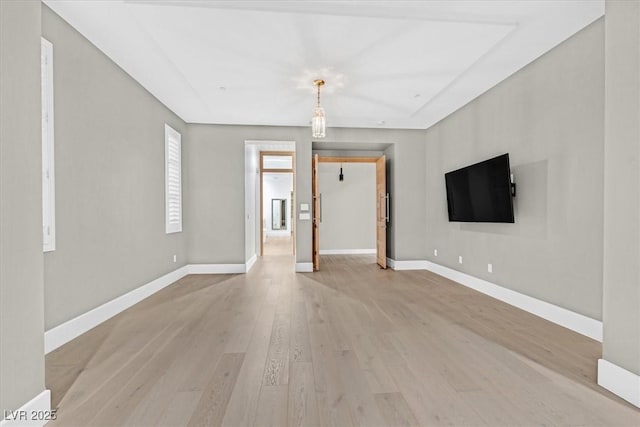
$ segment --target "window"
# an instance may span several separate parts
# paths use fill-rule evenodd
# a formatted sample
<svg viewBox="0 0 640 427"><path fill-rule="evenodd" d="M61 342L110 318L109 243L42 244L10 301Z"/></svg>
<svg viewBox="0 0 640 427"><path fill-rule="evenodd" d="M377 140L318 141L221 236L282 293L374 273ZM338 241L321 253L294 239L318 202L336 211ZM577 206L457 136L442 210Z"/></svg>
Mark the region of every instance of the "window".
<svg viewBox="0 0 640 427"><path fill-rule="evenodd" d="M47 252L55 250L55 191L54 158L54 127L53 104L53 47L50 42L43 38L41 40L41 93L42 115L42 195L43 217L43 251Z"/></svg>
<svg viewBox="0 0 640 427"><path fill-rule="evenodd" d="M166 208L166 233L174 233L182 231L182 188L181 184L182 180L181 171L181 135L169 126L165 124L165 186Z"/></svg>

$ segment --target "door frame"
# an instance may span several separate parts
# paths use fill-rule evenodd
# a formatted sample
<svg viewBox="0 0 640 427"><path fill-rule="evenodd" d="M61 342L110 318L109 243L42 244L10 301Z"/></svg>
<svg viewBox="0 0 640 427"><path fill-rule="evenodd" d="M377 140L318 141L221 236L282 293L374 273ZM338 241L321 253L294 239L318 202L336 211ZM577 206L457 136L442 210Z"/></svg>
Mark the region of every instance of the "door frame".
<svg viewBox="0 0 640 427"><path fill-rule="evenodd" d="M333 156L317 156L317 164L324 163L370 163L377 164L382 159L386 160L386 156L384 155L377 157L365 157ZM314 227L314 235L312 253L314 256L314 270L319 270L319 253L317 261L315 256L316 246L319 248L319 225L317 231ZM378 184L378 175L376 172L376 235L378 239L378 223L380 218L379 205L380 201L377 192ZM385 224L389 222L388 203L386 203L385 210ZM313 200L319 199L319 194L315 194L316 188L312 186L312 196ZM386 253L383 254L384 262L379 264L381 268L386 269ZM389 193L386 190L386 175L385 178L385 197L388 202ZM385 253L386 251L386 226L385 228ZM376 247L378 250L378 242L376 242ZM377 254L377 258L380 258L380 254Z"/></svg>
<svg viewBox="0 0 640 427"><path fill-rule="evenodd" d="M295 166L296 162L295 151L260 151L259 167L260 191L260 248L259 255L263 257L264 235L264 199L263 190L263 173L292 173L293 190L292 192L293 196L291 200L291 213L294 220L291 221L292 254L295 256L296 250L296 237L295 233L296 229L295 224L295 209L296 205L294 199L296 194L295 187ZM264 164L263 160L265 156L288 156L292 157L292 169L274 169L264 168Z"/></svg>

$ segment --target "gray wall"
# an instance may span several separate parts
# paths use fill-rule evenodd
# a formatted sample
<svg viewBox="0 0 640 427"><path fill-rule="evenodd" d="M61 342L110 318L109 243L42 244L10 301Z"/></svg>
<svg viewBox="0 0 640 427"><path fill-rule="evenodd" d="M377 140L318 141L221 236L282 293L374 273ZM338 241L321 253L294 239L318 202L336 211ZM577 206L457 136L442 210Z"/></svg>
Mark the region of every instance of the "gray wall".
<svg viewBox="0 0 640 427"><path fill-rule="evenodd" d="M427 202L426 241L427 259L596 319L602 319L603 172L604 104L604 23L600 19L537 60L428 130L426 138L426 182ZM509 151L518 192L515 202L516 224L449 223L447 218L444 173ZM487 263L493 263L493 274L487 272ZM464 264L458 264L458 255L463 255ZM438 249L439 256L434 258L433 249Z"/></svg>
<svg viewBox="0 0 640 427"><path fill-rule="evenodd" d="M387 159L387 190L390 194L390 218L387 235L387 256L396 260L408 260L425 259L426 255L424 237L426 228L426 208L429 202L425 188L425 152L424 131L405 130L391 131L397 136L398 142L384 152Z"/></svg>
<svg viewBox="0 0 640 427"><path fill-rule="evenodd" d="M4 419L4 411L17 409L44 390L44 354L42 218L42 194L40 72L40 32L41 12L39 2L12 2L0 1L0 120L0 381L0 413Z"/></svg>
<svg viewBox="0 0 640 427"><path fill-rule="evenodd" d="M42 35L54 44L54 95L56 183L56 251L45 254L45 326L49 329L130 291L185 264L187 260L186 230L190 227L187 222L182 223L184 232L166 235L165 228L164 123L168 124L182 134L183 146L187 143L185 123L169 110L101 52L47 7L42 7ZM183 176L187 171L188 163L183 160ZM177 263L173 263L173 254L177 254Z"/></svg>
<svg viewBox="0 0 640 427"><path fill-rule="evenodd" d="M252 238L246 238L245 222L247 213L245 195L245 180L250 178L245 166L245 141L296 141L296 177L297 203L311 203L310 175L311 159L311 147L309 128L189 124L187 143L183 145L188 166L186 186L189 196L186 208L186 217L190 227L188 243L189 263L244 263L251 254L245 246ZM297 250L297 262L311 262L311 221L298 221L296 226Z"/></svg>
<svg viewBox="0 0 640 427"><path fill-rule="evenodd" d="M372 249L376 249L376 164L369 163L320 163L318 170L319 182L319 189L322 196L322 221L320 225L320 250ZM338 178L341 166L344 174L344 180L340 182Z"/></svg>
<svg viewBox="0 0 640 427"><path fill-rule="evenodd" d="M307 128L259 126L204 125L194 124L188 126L188 142L183 147L189 167L187 174L187 187L189 194L186 210L186 217L190 227L189 238L189 262L193 264L243 264L249 255L246 251L245 227L245 180L248 176L245 165L245 140L296 141L296 186L298 197L298 203L311 203L311 146L310 133ZM299 262L311 262L311 221L298 221L296 232L298 245L296 257Z"/></svg>
<svg viewBox="0 0 640 427"><path fill-rule="evenodd" d="M188 166L186 182L188 196L186 216L189 227L188 250L190 263L244 263L247 256L245 232L246 211L245 206L245 141L296 141L296 184L297 204L304 203L311 204L311 168L312 144L309 127L283 127L189 124L187 141L183 146ZM394 159L402 164L401 168L390 167L389 186L392 213L388 246L388 254L398 254L405 259L424 259L424 226L425 210L424 175L424 130L401 130L334 128L328 127L325 142L335 144L337 150L342 143L383 143L394 144ZM311 221L296 219L296 262L311 262Z"/></svg>
<svg viewBox="0 0 640 427"><path fill-rule="evenodd" d="M604 319L603 358L630 371L640 375L640 149L640 2L608 1L606 5L606 30L605 34L606 48L605 172L604 223L604 280L603 315Z"/></svg>
<svg viewBox="0 0 640 427"><path fill-rule="evenodd" d="M424 189L424 176L425 130L384 129L349 128L328 128L324 144L335 144L337 151L344 142L350 147L355 143L380 144L392 144L384 153L387 158L387 190L390 194L390 207L391 213L387 231L387 256L399 260L424 259L426 255L424 238L425 230L425 213L426 195Z"/></svg>

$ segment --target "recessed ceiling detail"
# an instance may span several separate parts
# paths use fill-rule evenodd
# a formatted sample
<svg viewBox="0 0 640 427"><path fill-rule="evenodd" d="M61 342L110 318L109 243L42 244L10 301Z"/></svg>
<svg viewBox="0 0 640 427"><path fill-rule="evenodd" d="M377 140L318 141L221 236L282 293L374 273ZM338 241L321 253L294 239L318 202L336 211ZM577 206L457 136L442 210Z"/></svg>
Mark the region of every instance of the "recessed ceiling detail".
<svg viewBox="0 0 640 427"><path fill-rule="evenodd" d="M533 1L327 2L314 1L294 2L215 2L193 1L176 2L136 1L76 2L45 0L46 3L159 99L187 122L206 123L307 126L315 104L313 80L320 78L328 82L322 90L322 105L327 110L327 127L377 127L423 129L438 121L598 18L605 11L601 1Z"/></svg>

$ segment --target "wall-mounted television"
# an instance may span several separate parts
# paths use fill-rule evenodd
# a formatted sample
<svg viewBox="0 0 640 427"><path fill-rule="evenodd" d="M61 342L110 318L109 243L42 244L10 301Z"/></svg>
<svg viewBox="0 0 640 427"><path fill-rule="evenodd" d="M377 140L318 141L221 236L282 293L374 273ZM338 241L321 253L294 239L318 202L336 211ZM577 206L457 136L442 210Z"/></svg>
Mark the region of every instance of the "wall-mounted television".
<svg viewBox="0 0 640 427"><path fill-rule="evenodd" d="M514 215L512 198L515 194L515 185L512 185L509 158L507 153L445 174L446 189L449 221L454 222L481 222L514 223Z"/></svg>

